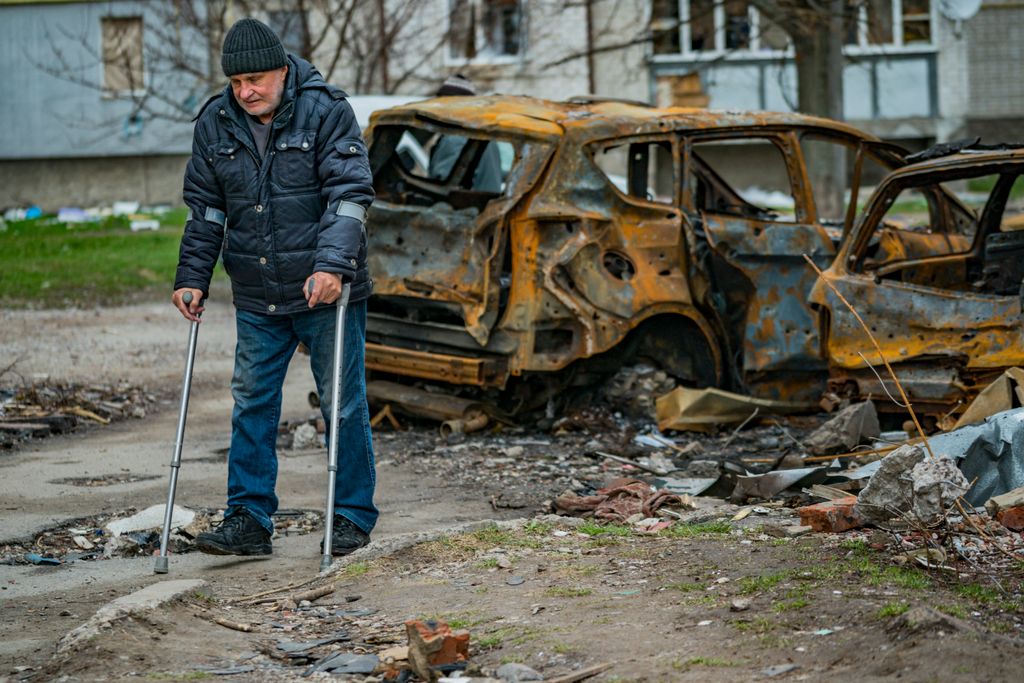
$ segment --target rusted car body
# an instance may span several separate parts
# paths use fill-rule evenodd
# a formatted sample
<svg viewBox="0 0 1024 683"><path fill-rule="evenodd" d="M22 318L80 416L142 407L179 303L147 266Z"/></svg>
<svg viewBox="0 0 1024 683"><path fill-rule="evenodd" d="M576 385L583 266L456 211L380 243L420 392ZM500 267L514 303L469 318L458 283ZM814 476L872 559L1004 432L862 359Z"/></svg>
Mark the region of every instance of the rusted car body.
<svg viewBox="0 0 1024 683"><path fill-rule="evenodd" d="M857 373L864 365L855 351L868 348L824 293L808 298L818 278L802 259L805 253L837 281L853 276L832 263L848 258L861 181L870 165L878 176L904 164L901 152L850 126L795 114L713 112L694 109L660 109L613 101L561 102L499 96L435 99L378 112L367 132L377 198L367 222L375 294L369 304L366 363L372 375L471 389L508 413L534 408L614 372L623 362L653 361L682 382L698 386L718 386L766 398L815 402L827 388L830 365L838 368L844 389L874 394ZM753 143L767 151L778 168L787 207L782 213L751 200L725 181L721 158L740 158ZM848 171L846 206L827 215L809 161L822 148L842 149ZM958 320L968 313L970 294L961 291L937 317ZM854 294L869 317L878 313L871 303L889 296L865 285ZM910 317L937 318L912 298L900 300ZM401 151L418 144L430 159L430 169ZM486 166L500 163L500 185L486 179ZM1013 353L1008 349L984 362L1005 365ZM1014 315L1013 303L1006 300L1005 321ZM433 166L444 145L446 160ZM996 343L983 333L977 343Z"/></svg>
<svg viewBox="0 0 1024 683"><path fill-rule="evenodd" d="M1024 327L1021 315L1021 287L1024 276L1024 224L1021 220L1024 195L1024 151L968 150L908 165L890 174L872 197L850 237L844 241L831 268L824 272L824 278L852 303L868 325L916 408L939 416L977 392L1008 367L1024 365ZM881 397L897 394L886 374L885 386L866 365L865 358L880 368L881 362L859 323L823 281L812 289L810 301L820 313L824 331L823 348L832 366L831 388L839 394Z"/></svg>

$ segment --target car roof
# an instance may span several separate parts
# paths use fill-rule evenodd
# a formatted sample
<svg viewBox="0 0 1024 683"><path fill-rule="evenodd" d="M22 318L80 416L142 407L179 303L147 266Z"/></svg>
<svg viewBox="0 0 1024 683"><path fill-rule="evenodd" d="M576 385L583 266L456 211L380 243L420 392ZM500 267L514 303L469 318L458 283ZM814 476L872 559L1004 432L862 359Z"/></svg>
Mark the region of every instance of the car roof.
<svg viewBox="0 0 1024 683"><path fill-rule="evenodd" d="M892 179L914 175L948 171L979 169L1008 163L1013 165L1024 164L1024 149L1018 148L1009 148L1005 149L967 149L914 163L910 163L892 172Z"/></svg>
<svg viewBox="0 0 1024 683"><path fill-rule="evenodd" d="M587 140L654 133L670 130L677 131L716 129L755 129L769 127L807 127L827 130L857 138L872 140L878 139L846 124L826 119L794 113L724 110L679 107L659 108L629 101L586 98L558 102L522 96L493 95L476 97L442 97L412 103L377 112L370 121L375 125L409 123L411 119L423 118L464 128L506 132L541 138L555 139L571 131Z"/></svg>

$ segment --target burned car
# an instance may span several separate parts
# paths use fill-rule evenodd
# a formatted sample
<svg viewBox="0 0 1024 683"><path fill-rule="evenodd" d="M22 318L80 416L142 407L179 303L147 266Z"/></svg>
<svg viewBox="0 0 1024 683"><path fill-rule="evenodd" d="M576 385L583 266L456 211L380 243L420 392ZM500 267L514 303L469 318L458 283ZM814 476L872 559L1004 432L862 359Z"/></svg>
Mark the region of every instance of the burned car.
<svg viewBox="0 0 1024 683"><path fill-rule="evenodd" d="M1024 365L1024 339L1021 312L1021 287L1024 275L1024 150L989 150L978 147L944 150L907 158L908 165L890 174L875 192L824 278L854 306L868 325L916 409L940 416L982 389L1008 367ZM880 397L897 394L891 381L882 382L866 364L881 366L881 361L856 318L823 281L813 287L809 300L819 313L823 332L822 349L831 366L831 387L837 394Z"/></svg>
<svg viewBox="0 0 1024 683"><path fill-rule="evenodd" d="M851 229L865 178L873 183L904 162L901 151L847 125L801 115L656 108L615 101L549 102L520 96L430 99L377 113L367 132L376 197L367 222L374 295L369 301L366 365L372 377L445 386L450 392L477 397L509 414L537 408L610 376L620 365L644 361L661 367L683 385L721 387L765 398L816 402L826 388L832 348L844 342L842 334L822 335L845 318L808 297L818 277L801 258L807 253L822 269L831 266Z"/></svg>

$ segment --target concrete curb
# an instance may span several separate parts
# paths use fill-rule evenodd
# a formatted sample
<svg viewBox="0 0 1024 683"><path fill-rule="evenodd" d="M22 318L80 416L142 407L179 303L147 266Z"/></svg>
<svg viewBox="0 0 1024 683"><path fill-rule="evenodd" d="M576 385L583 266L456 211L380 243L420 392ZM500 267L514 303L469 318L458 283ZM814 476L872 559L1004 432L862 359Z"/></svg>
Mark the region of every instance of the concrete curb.
<svg viewBox="0 0 1024 683"><path fill-rule="evenodd" d="M207 581L194 579L192 580L180 580L160 581L127 595L119 597L103 606L86 622L68 633L58 643L57 654L61 654L94 637L117 620L130 616L154 610L163 605L176 600L188 594L194 594L207 586Z"/></svg>

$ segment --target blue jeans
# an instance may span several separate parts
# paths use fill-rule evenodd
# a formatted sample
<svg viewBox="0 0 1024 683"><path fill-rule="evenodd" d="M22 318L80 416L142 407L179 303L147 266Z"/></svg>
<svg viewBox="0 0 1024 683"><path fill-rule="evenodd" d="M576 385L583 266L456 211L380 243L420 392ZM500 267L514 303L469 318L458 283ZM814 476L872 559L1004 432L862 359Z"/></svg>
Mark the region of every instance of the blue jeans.
<svg viewBox="0 0 1024 683"><path fill-rule="evenodd" d="M237 310L237 343L231 388L234 401L231 442L228 460L228 518L243 508L265 528L273 532L271 517L279 506L275 491L277 472L276 442L282 402L282 387L289 363L300 341L309 348L311 367L320 398L324 421L330 431L336 307L329 306L291 315L272 316ZM369 534L376 522L379 512L374 505L375 471L366 395L364 361L366 302L362 301L348 305L345 318L338 458L336 481L335 512L344 516Z"/></svg>

